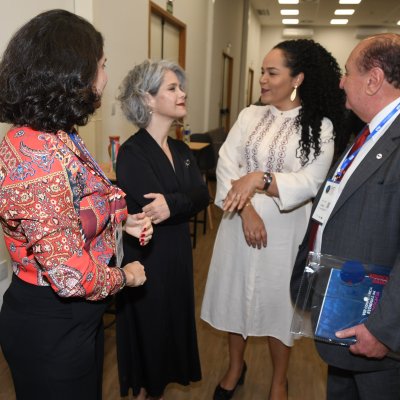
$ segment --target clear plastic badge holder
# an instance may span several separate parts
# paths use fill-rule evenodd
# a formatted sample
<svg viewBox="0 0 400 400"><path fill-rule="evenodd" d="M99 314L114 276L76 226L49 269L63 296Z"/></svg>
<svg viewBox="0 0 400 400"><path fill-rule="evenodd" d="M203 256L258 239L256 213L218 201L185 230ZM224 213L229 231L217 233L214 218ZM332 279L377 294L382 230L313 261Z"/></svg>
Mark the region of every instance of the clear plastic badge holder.
<svg viewBox="0 0 400 400"><path fill-rule="evenodd" d="M291 326L291 333L297 335L308 337L321 341L347 346L356 342L355 337L343 339L336 338L335 332L351 327L364 322L375 308L381 298L384 287L389 278L390 268L373 264L364 264L355 260L349 260L319 253L310 252L300 285Z"/></svg>

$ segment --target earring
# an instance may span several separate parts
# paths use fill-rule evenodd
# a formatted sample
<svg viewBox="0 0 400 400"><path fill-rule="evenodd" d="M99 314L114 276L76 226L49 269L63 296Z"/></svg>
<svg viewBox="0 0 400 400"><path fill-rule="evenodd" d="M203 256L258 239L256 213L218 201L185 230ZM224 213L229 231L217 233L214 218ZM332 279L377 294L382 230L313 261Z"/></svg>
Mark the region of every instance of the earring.
<svg viewBox="0 0 400 400"><path fill-rule="evenodd" d="M290 96L290 99L293 103L295 99L296 99L297 91L297 85L295 85L293 90Z"/></svg>
<svg viewBox="0 0 400 400"><path fill-rule="evenodd" d="M150 110L149 113L151 116L153 114L153 110Z"/></svg>

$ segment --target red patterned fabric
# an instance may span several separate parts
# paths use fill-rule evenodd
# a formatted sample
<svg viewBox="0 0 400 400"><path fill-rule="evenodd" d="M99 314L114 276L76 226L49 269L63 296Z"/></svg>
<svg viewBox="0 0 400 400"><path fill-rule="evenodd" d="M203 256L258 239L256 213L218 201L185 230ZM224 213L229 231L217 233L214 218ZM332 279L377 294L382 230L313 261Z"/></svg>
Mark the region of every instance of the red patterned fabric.
<svg viewBox="0 0 400 400"><path fill-rule="evenodd" d="M60 131L55 134L39 132L26 127L11 129L0 143L0 221L3 229L6 246L10 254L14 273L24 281L41 286L49 285L62 297L78 296L91 300L101 299L120 290L124 284L124 274L120 269L108 267L108 263L115 252L114 231L116 224L126 219L127 213L123 191L109 183L95 167L88 154L82 141L77 134L78 148L67 133Z"/></svg>

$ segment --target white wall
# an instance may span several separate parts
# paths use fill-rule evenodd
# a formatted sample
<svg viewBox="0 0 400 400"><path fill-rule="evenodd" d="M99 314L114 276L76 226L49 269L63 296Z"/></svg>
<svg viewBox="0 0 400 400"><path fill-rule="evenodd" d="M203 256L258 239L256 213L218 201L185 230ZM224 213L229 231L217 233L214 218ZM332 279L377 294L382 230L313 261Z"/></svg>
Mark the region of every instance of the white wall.
<svg viewBox="0 0 400 400"><path fill-rule="evenodd" d="M0 14L0 25L1 29L0 42L0 53L2 55L10 39L17 29L35 15L48 9L56 8L60 8L68 10L72 12L74 11L74 0L41 0L37 1L15 0L0 0L0 10L3 10ZM8 129L8 125L0 123L0 139Z"/></svg>
<svg viewBox="0 0 400 400"><path fill-rule="evenodd" d="M234 1L228 0L216 0L214 4L213 17L213 32L212 36L213 40L212 57L211 84L210 83L211 91L209 101L209 128L215 128L219 126L219 116L221 89L222 85L223 59L222 55L228 44L231 44L230 51L230 56L233 57L233 77L232 98L230 120L232 125L236 119L239 111L239 83L239 79L242 38L243 4L243 0L238 0Z"/></svg>
<svg viewBox="0 0 400 400"><path fill-rule="evenodd" d="M186 24L187 31L186 42L186 63L187 83L188 105L188 115L186 119L194 132L202 132L208 129L208 126L204 124L203 116L205 112L206 104L204 100L205 96L205 83L208 79L206 65L211 61L207 54L207 41L205 40L209 32L212 21L208 21L208 8L212 6L211 2L204 0L187 0L183 1L174 1L174 16ZM154 1L163 8L165 8L166 1L162 0Z"/></svg>
<svg viewBox="0 0 400 400"><path fill-rule="evenodd" d="M247 76L249 68L253 69L254 73L253 89L252 94L252 103L256 102L260 96L260 92L259 79L260 75L261 65L259 61L260 55L261 26L259 22L258 18L253 7L250 7L249 14L248 32L247 51L247 58L246 79L246 83L248 78Z"/></svg>
<svg viewBox="0 0 400 400"><path fill-rule="evenodd" d="M96 116L96 158L100 161L108 161L107 147L109 142L108 135L121 135L121 142L127 139L136 129L126 119L123 115L116 100L120 83L130 69L148 57L148 2L144 0L119 0L115 1L103 0L94 0L93 4L94 26L103 34L105 41L105 52L107 59L107 65L108 83L103 94L102 101L101 114Z"/></svg>
<svg viewBox="0 0 400 400"><path fill-rule="evenodd" d="M115 99L118 93L118 88L123 78L133 66L148 58L148 34L149 6L147 0L120 0L113 2L106 0L97 0L93 2L94 12L94 25L101 31L105 38L105 50L108 61L107 68L109 79L102 101L101 116L97 116L97 120L101 120L97 134L101 140L96 141L96 157L101 161L106 161L108 157L107 150L108 135L121 135L121 141L126 140L136 129L132 124L128 123L120 110L119 105ZM186 48L186 70L188 81L187 87L188 97L188 113L187 120L190 124L192 131L202 132L208 129L204 119L206 104L205 98L206 88L205 82L210 80L207 76L207 64L211 59L207 56L206 39L210 27L209 14L209 8L211 3L203 0L190 0L186 2L175 2L173 15L187 25ZM162 0L153 0L156 4L165 9L166 2Z"/></svg>
<svg viewBox="0 0 400 400"><path fill-rule="evenodd" d="M314 27L314 36L311 38L315 41L318 42L328 50L337 60L339 65L343 71L347 58L352 50L360 40L356 37L357 29L353 27ZM275 44L287 39L282 37L282 29L278 29L275 27L263 27L261 31L260 50L260 55L259 64L261 67L262 59ZM393 29L392 31L396 33L400 33L400 29Z"/></svg>

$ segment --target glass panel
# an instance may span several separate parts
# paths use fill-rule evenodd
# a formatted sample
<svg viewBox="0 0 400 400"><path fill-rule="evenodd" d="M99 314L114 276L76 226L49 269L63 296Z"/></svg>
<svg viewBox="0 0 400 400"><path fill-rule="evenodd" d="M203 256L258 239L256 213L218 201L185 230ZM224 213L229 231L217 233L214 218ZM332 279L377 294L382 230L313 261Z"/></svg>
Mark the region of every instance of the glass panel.
<svg viewBox="0 0 400 400"><path fill-rule="evenodd" d="M179 63L179 35L180 33L178 29L171 25L165 22L164 29L164 52L163 56L164 58L174 62Z"/></svg>
<svg viewBox="0 0 400 400"><path fill-rule="evenodd" d="M151 18L151 24L150 47L150 58L153 60L160 60L162 57L162 21L160 17L152 13Z"/></svg>

